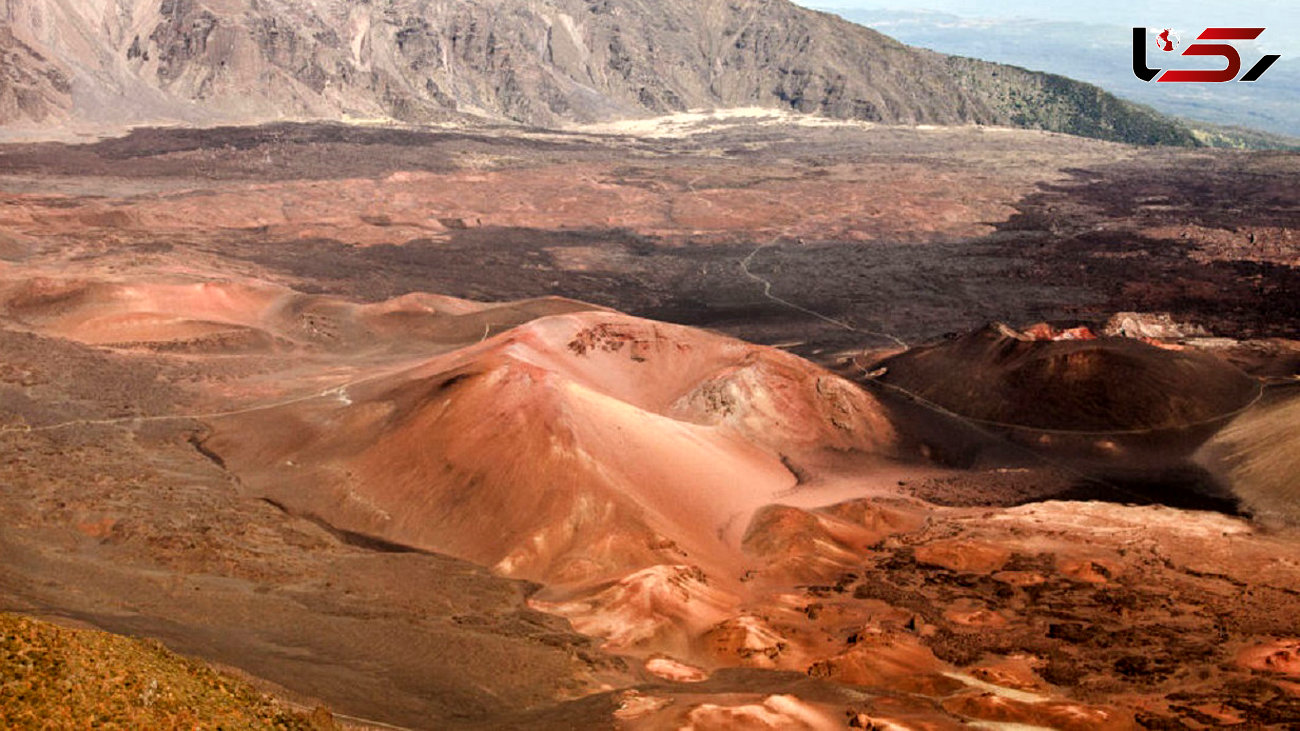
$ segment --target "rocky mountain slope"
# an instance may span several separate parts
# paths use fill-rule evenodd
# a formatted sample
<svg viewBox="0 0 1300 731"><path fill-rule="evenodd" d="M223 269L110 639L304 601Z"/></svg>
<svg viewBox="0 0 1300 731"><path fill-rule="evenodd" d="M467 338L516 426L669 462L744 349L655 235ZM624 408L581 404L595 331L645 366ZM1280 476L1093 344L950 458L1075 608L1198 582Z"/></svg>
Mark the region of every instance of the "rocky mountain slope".
<svg viewBox="0 0 1300 731"><path fill-rule="evenodd" d="M764 106L846 118L895 123L1015 125L1146 144L1195 144L1189 129L1174 121L1073 80L910 48L872 30L780 0L717 0L657 2L642 0L386 0L353 4L335 0L4 0L0 48L7 57L22 58L0 83L0 124L29 126L63 120L90 126L154 122L262 121L281 118L389 118L410 122L431 122L466 113L542 126L662 114L696 108ZM52 58L49 70L33 59Z"/></svg>
<svg viewBox="0 0 1300 731"><path fill-rule="evenodd" d="M71 86L64 74L33 48L14 36L12 28L0 23L0 57L3 61L3 69L0 73L0 122L24 119L40 121L57 115L71 104Z"/></svg>

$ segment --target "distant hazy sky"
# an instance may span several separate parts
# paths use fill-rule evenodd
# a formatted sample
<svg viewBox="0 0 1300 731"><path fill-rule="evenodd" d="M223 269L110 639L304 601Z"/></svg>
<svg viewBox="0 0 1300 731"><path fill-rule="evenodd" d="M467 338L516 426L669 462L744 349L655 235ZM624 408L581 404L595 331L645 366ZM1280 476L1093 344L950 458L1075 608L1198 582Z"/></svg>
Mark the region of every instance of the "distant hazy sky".
<svg viewBox="0 0 1300 731"><path fill-rule="evenodd" d="M1262 0L1235 3L1200 0L983 0L794 0L806 6L839 13L907 43L946 52L1061 74L1094 83L1120 96L1152 106L1164 112L1193 119L1251 127L1300 137L1300 0ZM1283 57L1258 84L1148 84L1134 77L1130 71L1131 27L1172 28L1187 45L1207 26L1266 27L1259 41L1235 44L1248 60L1268 54L1279 54ZM1155 58L1161 68L1203 68L1203 58L1172 56ZM1148 57L1161 55L1148 48Z"/></svg>
<svg viewBox="0 0 1300 731"><path fill-rule="evenodd" d="M969 18L1002 19L1014 18L1115 25L1120 26L1170 27L1197 32L1207 26L1265 26L1268 30L1262 41L1283 54L1300 51L1300 0L1259 0L1239 2L1195 0L1078 0L1063 2L1046 2L1040 0L923 0L794 0L802 5L826 10L864 8L920 11L931 10Z"/></svg>

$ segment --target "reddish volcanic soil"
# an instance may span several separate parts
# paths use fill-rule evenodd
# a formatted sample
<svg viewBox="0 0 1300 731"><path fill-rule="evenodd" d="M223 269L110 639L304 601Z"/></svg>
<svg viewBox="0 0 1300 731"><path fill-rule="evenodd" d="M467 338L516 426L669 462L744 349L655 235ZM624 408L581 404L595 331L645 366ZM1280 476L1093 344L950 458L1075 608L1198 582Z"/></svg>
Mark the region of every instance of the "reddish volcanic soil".
<svg viewBox="0 0 1300 731"><path fill-rule="evenodd" d="M1293 155L1143 150L1028 131L728 125L673 139L475 129L453 133L296 126L190 132L152 130L82 146L30 145L0 148L0 609L160 639L175 650L239 670L291 702L329 705L341 722L417 728L949 729L1291 728L1300 723L1300 543L1296 530L1296 309L1293 189L1250 182L1295 174ZM1196 165L1218 187L1180 187L1178 173Z"/></svg>
<svg viewBox="0 0 1300 731"><path fill-rule="evenodd" d="M872 454L887 450L893 434L871 397L852 385L790 355L683 328L604 312L546 317L397 374L339 389L334 399L303 402L215 420L215 433L201 444L240 476L248 489L293 511L317 515L336 526L471 560L509 576L564 583L601 579L633 565L682 561L688 554L725 565L752 510L797 486L798 479L782 461L802 462L818 452L832 450Z"/></svg>

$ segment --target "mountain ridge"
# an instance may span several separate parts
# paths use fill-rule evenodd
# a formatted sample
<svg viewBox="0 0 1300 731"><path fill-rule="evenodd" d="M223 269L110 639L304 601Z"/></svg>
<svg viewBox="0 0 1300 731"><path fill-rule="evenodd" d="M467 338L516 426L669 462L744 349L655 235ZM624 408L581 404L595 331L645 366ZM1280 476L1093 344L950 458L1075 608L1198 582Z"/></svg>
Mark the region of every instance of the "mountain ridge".
<svg viewBox="0 0 1300 731"><path fill-rule="evenodd" d="M278 119L389 119L412 123L441 122L464 114L543 127L659 115L695 109L763 106L836 118L898 124L976 124L1028 127L1141 144L1197 145L1187 126L1082 82L908 47L871 29L781 0L710 0L651 4L645 0L473 0L457 3L429 0L346 3L329 0L6 0L0 26L0 51L8 58L40 57L66 80L62 85L39 82L46 77L29 70L0 82L0 99L22 97L27 103L0 104L0 125L263 122Z"/></svg>

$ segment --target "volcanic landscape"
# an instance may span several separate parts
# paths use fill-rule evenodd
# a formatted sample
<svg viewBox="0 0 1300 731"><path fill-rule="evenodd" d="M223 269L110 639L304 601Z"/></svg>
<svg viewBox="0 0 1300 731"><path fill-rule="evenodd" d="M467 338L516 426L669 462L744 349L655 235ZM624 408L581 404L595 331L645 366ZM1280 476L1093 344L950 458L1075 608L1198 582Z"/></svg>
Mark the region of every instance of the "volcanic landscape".
<svg viewBox="0 0 1300 731"><path fill-rule="evenodd" d="M885 125L755 110L540 129L478 122L436 127L287 123L235 127L149 128L80 143L30 142L0 149L0 610L147 639L241 677L292 709L325 706L342 727L465 728L1082 729L1297 728L1300 713L1300 157L1296 153L1135 146L1035 130L980 126Z"/></svg>

